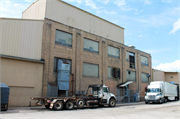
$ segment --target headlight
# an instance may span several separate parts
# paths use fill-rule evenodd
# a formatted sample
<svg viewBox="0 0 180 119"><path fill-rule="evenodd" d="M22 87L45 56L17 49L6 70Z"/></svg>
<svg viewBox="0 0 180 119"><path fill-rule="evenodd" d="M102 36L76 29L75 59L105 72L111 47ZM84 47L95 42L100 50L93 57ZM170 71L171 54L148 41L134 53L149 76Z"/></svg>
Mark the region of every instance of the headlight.
<svg viewBox="0 0 180 119"><path fill-rule="evenodd" d="M160 97L161 96L156 96L156 99L159 99Z"/></svg>
<svg viewBox="0 0 180 119"><path fill-rule="evenodd" d="M147 95L146 97L145 95L145 99L148 99Z"/></svg>

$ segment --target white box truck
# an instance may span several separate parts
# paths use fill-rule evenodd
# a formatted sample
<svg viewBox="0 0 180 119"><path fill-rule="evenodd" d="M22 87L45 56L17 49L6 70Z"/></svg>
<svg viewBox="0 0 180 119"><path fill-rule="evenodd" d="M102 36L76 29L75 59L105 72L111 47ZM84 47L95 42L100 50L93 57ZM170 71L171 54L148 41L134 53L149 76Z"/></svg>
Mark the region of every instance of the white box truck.
<svg viewBox="0 0 180 119"><path fill-rule="evenodd" d="M151 84L147 86L147 89L145 98L145 102L146 104L151 103L160 103L167 102L169 100L178 100L179 98L179 86L166 82L162 81L154 81L150 83Z"/></svg>

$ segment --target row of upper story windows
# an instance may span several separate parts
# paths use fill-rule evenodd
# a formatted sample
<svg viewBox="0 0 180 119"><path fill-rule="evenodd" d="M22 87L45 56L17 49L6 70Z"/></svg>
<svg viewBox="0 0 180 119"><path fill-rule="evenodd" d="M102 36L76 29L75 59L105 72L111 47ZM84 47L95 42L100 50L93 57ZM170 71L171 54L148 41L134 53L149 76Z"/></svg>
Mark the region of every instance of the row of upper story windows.
<svg viewBox="0 0 180 119"><path fill-rule="evenodd" d="M88 77L94 77L99 78L99 66L98 64L94 64L85 62L83 62L83 76ZM116 80L120 79L120 74L121 76L120 71L121 73L120 69L121 68L117 68L108 66L107 71L108 69L108 79L116 79ZM72 72L71 68L72 66L72 62L71 60L59 58L55 57L54 60L54 72L57 72L57 68L58 60L65 61L67 61L69 63L70 67L70 73ZM128 81L136 81L136 72L134 71L127 70L126 73L127 71L126 77ZM149 82L149 78L151 76L147 73L141 73L141 80L143 83L147 83Z"/></svg>
<svg viewBox="0 0 180 119"><path fill-rule="evenodd" d="M56 30L56 36L55 43L58 44L70 47L72 47L72 34L58 30ZM85 52L86 51L94 53L99 54L99 42L95 41L85 38L84 39L84 44L83 48ZM115 47L109 46L108 47L108 56L111 57L120 59L120 49ZM126 61L129 61L130 62L129 66L130 68L134 68L135 70L135 54L127 51L126 54ZM141 64L144 65L148 66L149 65L148 62L148 57L141 56Z"/></svg>

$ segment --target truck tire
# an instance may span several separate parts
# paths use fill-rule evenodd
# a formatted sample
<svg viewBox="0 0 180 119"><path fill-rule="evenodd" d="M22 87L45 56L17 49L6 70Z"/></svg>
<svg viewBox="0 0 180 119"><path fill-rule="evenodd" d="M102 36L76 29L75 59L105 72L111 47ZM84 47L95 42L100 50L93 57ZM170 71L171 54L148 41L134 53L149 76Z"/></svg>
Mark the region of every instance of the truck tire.
<svg viewBox="0 0 180 119"><path fill-rule="evenodd" d="M68 110L72 110L74 107L74 103L73 102L69 100L69 101L66 102L66 109Z"/></svg>
<svg viewBox="0 0 180 119"><path fill-rule="evenodd" d="M176 96L175 99L176 102L178 100Z"/></svg>
<svg viewBox="0 0 180 119"><path fill-rule="evenodd" d="M116 103L115 99L110 99L109 103L109 107L115 107Z"/></svg>
<svg viewBox="0 0 180 119"><path fill-rule="evenodd" d="M85 101L83 100L78 100L77 105L78 108L81 109L84 107L85 103Z"/></svg>
<svg viewBox="0 0 180 119"><path fill-rule="evenodd" d="M49 109L50 105L50 103L47 104L49 105L45 105L46 109Z"/></svg>
<svg viewBox="0 0 180 119"><path fill-rule="evenodd" d="M148 102L145 102L145 104L148 104Z"/></svg>
<svg viewBox="0 0 180 119"><path fill-rule="evenodd" d="M61 110L63 107L63 102L61 101L56 101L54 105L54 109L57 110Z"/></svg>
<svg viewBox="0 0 180 119"><path fill-rule="evenodd" d="M167 98L165 98L164 102L166 103L167 102Z"/></svg>
<svg viewBox="0 0 180 119"><path fill-rule="evenodd" d="M160 98L159 103L160 104L162 104L162 100Z"/></svg>

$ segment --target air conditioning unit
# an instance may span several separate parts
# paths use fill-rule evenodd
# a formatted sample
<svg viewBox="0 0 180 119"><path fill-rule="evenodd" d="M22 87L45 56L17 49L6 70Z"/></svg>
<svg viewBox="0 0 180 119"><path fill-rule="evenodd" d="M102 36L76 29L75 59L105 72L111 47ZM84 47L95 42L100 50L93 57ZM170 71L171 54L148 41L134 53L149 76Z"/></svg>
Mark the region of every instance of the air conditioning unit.
<svg viewBox="0 0 180 119"><path fill-rule="evenodd" d="M120 69L113 69L113 76L116 78L120 78Z"/></svg>

